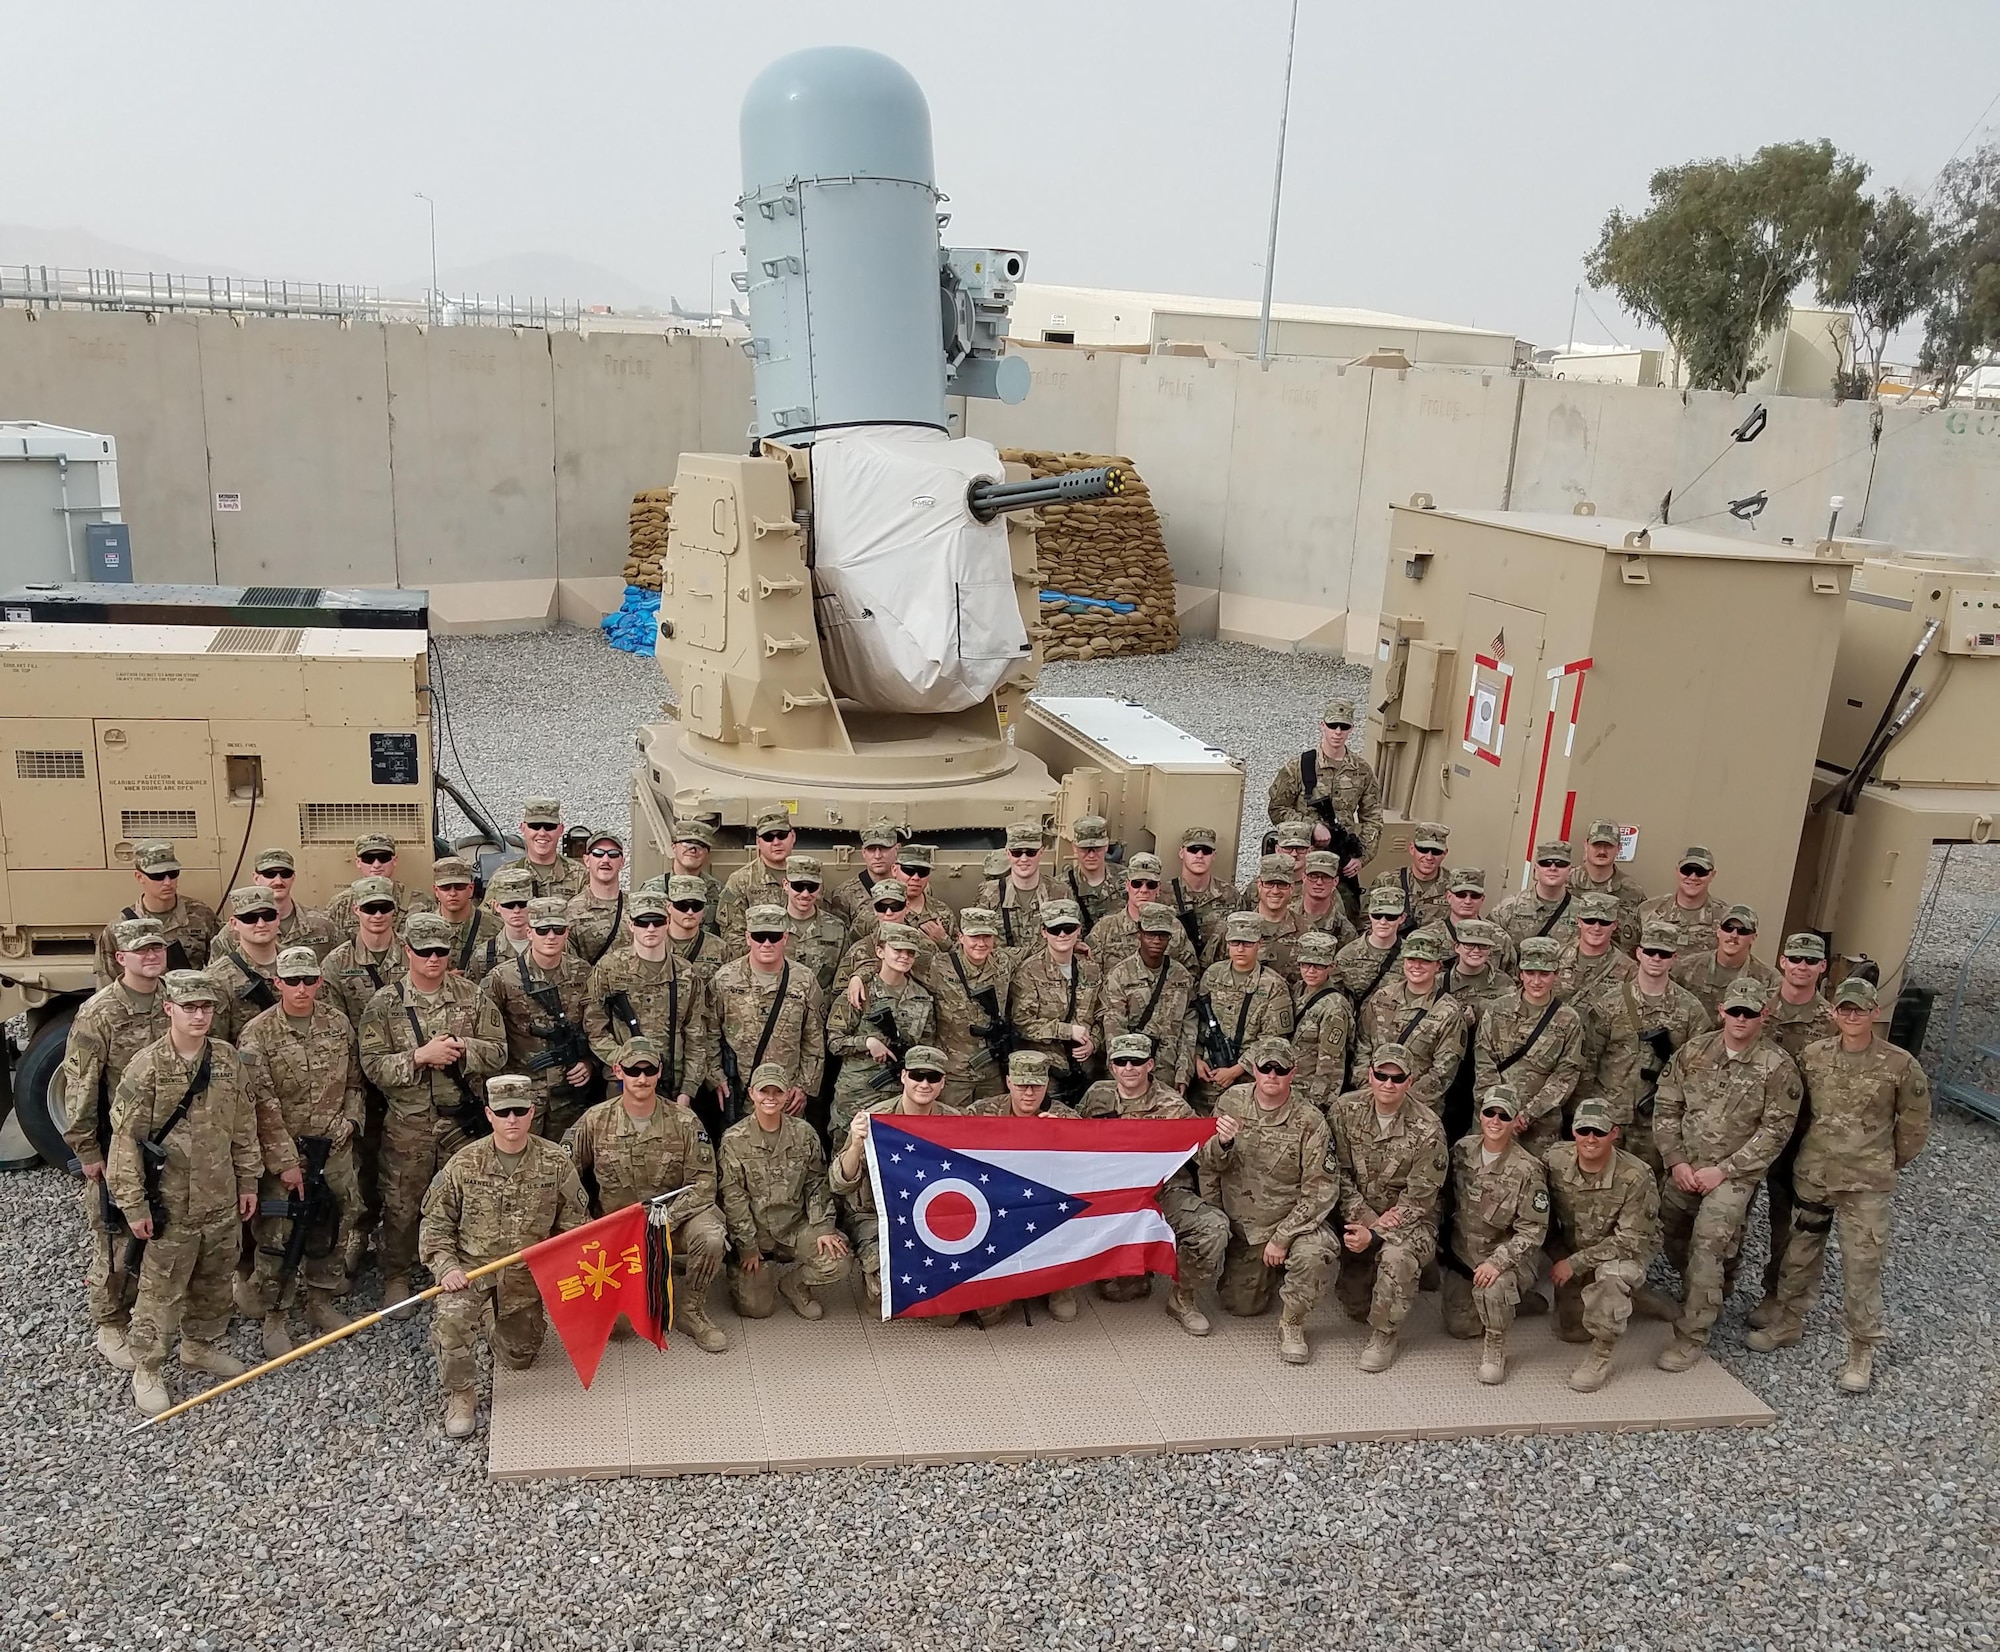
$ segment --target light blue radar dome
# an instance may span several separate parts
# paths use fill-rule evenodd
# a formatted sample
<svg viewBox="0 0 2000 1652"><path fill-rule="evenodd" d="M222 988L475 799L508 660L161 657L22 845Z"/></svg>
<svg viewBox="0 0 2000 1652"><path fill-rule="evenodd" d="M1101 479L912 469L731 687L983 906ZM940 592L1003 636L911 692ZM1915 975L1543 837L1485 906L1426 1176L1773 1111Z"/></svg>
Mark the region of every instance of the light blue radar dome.
<svg viewBox="0 0 2000 1652"><path fill-rule="evenodd" d="M860 176L934 182L931 127L926 98L914 77L891 57L863 48L837 46L804 50L778 59L758 75L746 92L739 123L744 195L790 178Z"/></svg>

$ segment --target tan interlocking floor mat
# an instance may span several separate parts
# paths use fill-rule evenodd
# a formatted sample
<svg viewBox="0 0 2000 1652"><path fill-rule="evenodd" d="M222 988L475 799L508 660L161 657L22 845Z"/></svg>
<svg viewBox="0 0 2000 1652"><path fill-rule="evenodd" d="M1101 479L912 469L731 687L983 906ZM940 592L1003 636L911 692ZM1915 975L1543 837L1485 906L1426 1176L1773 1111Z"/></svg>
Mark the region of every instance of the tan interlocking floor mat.
<svg viewBox="0 0 2000 1652"><path fill-rule="evenodd" d="M1676 1377L1652 1367L1669 1328L1637 1321L1620 1348L1612 1379L1597 1395L1575 1395L1563 1380L1583 1351L1557 1341L1547 1316L1517 1325L1508 1382L1494 1389L1476 1383L1479 1344L1445 1337L1433 1296L1418 1303L1391 1371L1367 1376L1356 1365L1366 1333L1327 1302L1311 1320L1312 1364L1293 1368L1278 1361L1276 1314L1244 1321L1215 1312L1213 1336L1190 1339L1163 1312L1165 1284L1157 1281L1150 1301L1112 1305L1085 1290L1077 1320L1057 1324L1040 1304L987 1331L968 1319L948 1330L923 1321L884 1323L863 1314L857 1289L827 1293L825 1319L805 1323L783 1304L771 1320L740 1321L718 1287L710 1309L733 1343L726 1355L708 1356L677 1335L663 1354L629 1337L612 1342L593 1387L585 1393L554 1336L530 1372L496 1372L489 1444L489 1474L506 1479L656 1475L1188 1451L1330 1441L1746 1426L1774 1421L1771 1410L1712 1361Z"/></svg>

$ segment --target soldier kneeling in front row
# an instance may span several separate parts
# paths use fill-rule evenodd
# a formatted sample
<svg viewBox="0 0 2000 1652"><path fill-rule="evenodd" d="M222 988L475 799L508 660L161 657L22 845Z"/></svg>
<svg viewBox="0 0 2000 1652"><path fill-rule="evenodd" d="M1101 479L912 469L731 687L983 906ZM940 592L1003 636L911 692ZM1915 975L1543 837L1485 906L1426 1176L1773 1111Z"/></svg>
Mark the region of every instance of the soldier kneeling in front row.
<svg viewBox="0 0 2000 1652"><path fill-rule="evenodd" d="M1547 1244L1553 1263L1558 1334L1563 1341L1590 1343L1590 1351L1568 1379L1570 1388L1593 1393L1607 1381L1617 1342L1625 1331L1651 1259L1659 1249L1659 1198L1654 1176L1643 1160L1619 1148L1620 1131L1605 1100L1588 1096L1575 1104L1571 1141L1551 1148L1545 1161L1553 1217Z"/></svg>
<svg viewBox="0 0 2000 1652"><path fill-rule="evenodd" d="M853 1268L848 1242L836 1229L824 1153L816 1130L804 1118L785 1111L794 1093L792 1069L775 1061L756 1066L749 1078L751 1114L724 1133L720 1150L721 1201L735 1258L727 1270L728 1288L735 1311L745 1318L771 1318L780 1293L803 1319L818 1320L824 1313L811 1291L844 1280ZM777 1265L792 1264L782 1275Z"/></svg>
<svg viewBox="0 0 2000 1652"><path fill-rule="evenodd" d="M1508 1334L1523 1296L1533 1285L1548 1224L1549 1202L1543 1163L1522 1143L1517 1125L1522 1109L1516 1088L1503 1082L1490 1088L1481 1100L1477 1131L1451 1145L1451 1163L1456 1197L1450 1244L1441 1281L1441 1303L1445 1329L1454 1337L1467 1338L1484 1333L1478 1381L1493 1386L1505 1381Z"/></svg>

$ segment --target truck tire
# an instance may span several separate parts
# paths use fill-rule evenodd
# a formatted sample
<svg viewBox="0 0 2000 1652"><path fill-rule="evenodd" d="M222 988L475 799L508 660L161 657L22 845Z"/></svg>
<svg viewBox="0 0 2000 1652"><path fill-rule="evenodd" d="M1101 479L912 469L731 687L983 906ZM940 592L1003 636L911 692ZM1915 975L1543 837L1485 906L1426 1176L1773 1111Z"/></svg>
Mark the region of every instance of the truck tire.
<svg viewBox="0 0 2000 1652"><path fill-rule="evenodd" d="M60 1169L69 1168L73 1155L63 1135L69 1117L60 1079L68 1032L75 1010L74 1003L63 1006L38 1027L14 1069L14 1117L25 1137L48 1165Z"/></svg>

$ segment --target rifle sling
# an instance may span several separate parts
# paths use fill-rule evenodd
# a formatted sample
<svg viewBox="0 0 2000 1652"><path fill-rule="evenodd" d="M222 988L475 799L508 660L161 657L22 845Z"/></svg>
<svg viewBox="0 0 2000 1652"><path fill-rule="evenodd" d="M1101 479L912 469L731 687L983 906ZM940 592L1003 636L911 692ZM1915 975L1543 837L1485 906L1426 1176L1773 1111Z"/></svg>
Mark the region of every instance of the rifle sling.
<svg viewBox="0 0 2000 1652"><path fill-rule="evenodd" d="M213 1040L206 1040L202 1057L186 1091L170 1115L147 1142L156 1149L163 1147L167 1139L188 1114L193 1104L208 1088L212 1077Z"/></svg>
<svg viewBox="0 0 2000 1652"><path fill-rule="evenodd" d="M1295 1022L1295 1026L1302 1025L1307 1015L1320 1001L1335 994L1338 989L1331 982L1316 991L1300 1006Z"/></svg>
<svg viewBox="0 0 2000 1652"><path fill-rule="evenodd" d="M751 1075L762 1064L786 997L789 979L789 959L782 966L770 1009L765 1018L749 1067Z"/></svg>
<svg viewBox="0 0 2000 1652"><path fill-rule="evenodd" d="M1161 968L1155 980L1142 1014L1131 1030L1141 1032L1145 1031L1159 1004L1173 962L1171 958L1163 958Z"/></svg>
<svg viewBox="0 0 2000 1652"><path fill-rule="evenodd" d="M1553 993L1551 999L1525 1040L1510 1054L1496 1064L1496 1073L1505 1074L1528 1053L1548 1026L1561 1005L1561 999Z"/></svg>
<svg viewBox="0 0 2000 1652"><path fill-rule="evenodd" d="M472 1105L477 1110L480 1106L479 1099L472 1090L457 1062L443 1070L460 1093L464 1103ZM415 1042L413 1048L421 1048L428 1040L414 1008L406 1003L404 1006Z"/></svg>
<svg viewBox="0 0 2000 1652"><path fill-rule="evenodd" d="M1239 1010L1233 1040L1233 1044L1237 1054L1241 1056L1250 1007L1255 990L1254 983L1252 988L1243 992L1239 1005Z"/></svg>
<svg viewBox="0 0 2000 1652"><path fill-rule="evenodd" d="M1400 934L1395 943L1389 948L1383 961L1372 979L1362 993L1355 996L1353 1001L1359 1009L1383 982L1389 970L1400 957L1402 938Z"/></svg>
<svg viewBox="0 0 2000 1652"><path fill-rule="evenodd" d="M617 898L610 926L604 940L586 961L593 966L601 962L616 941L624 915L625 897L622 888Z"/></svg>
<svg viewBox="0 0 2000 1652"><path fill-rule="evenodd" d="M1554 926L1567 910L1571 902L1571 892L1566 888L1562 898L1553 911L1534 932L1535 937L1547 937Z"/></svg>
<svg viewBox="0 0 2000 1652"><path fill-rule="evenodd" d="M466 926L466 934L454 967L457 972L463 974L467 967L473 950L476 945L480 926L479 909L475 906Z"/></svg>
<svg viewBox="0 0 2000 1652"><path fill-rule="evenodd" d="M1407 1046L1409 1040L1428 1015L1434 1006L1427 1003L1404 1025L1393 1042Z"/></svg>
<svg viewBox="0 0 2000 1652"><path fill-rule="evenodd" d="M1188 905L1180 879L1176 877L1172 880L1177 914L1189 944L1199 962L1203 949L1199 912Z"/></svg>

